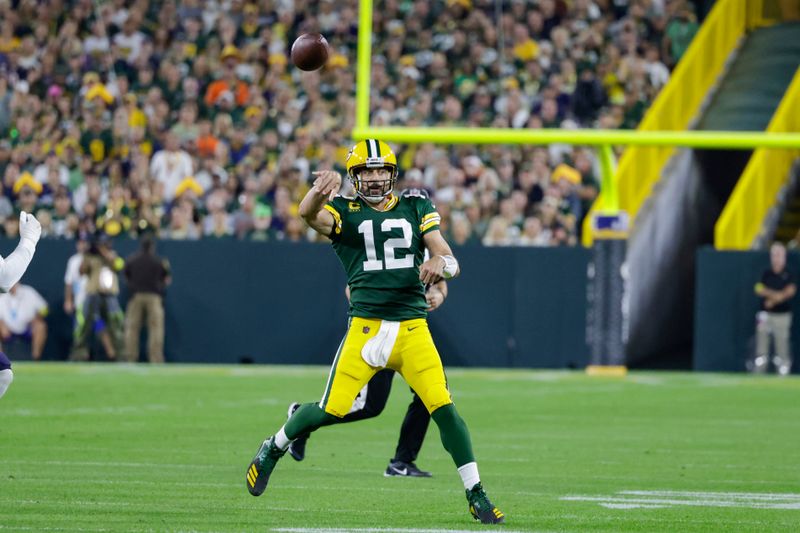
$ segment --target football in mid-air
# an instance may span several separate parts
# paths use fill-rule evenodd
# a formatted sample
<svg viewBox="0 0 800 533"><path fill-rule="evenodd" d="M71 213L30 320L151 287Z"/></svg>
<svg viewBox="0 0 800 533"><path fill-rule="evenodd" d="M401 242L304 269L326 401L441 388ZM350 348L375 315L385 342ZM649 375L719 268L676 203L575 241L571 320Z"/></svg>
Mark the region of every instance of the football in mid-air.
<svg viewBox="0 0 800 533"><path fill-rule="evenodd" d="M294 42L291 48L291 59L295 66L304 71L313 71L322 67L328 59L329 55L329 46L325 37L318 33L306 33L299 36Z"/></svg>

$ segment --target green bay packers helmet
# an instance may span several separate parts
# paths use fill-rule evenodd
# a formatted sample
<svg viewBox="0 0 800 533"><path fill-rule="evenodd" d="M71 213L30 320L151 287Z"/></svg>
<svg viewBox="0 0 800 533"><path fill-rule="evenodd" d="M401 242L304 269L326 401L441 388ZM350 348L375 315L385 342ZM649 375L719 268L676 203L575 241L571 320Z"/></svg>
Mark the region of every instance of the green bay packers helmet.
<svg viewBox="0 0 800 533"><path fill-rule="evenodd" d="M378 202L390 195L396 183L398 171L396 155L385 142L373 139L366 139L355 144L351 149L346 158L346 166L347 172L357 194L366 200L372 202ZM380 182L380 194L370 194L369 187L364 190L364 185L359 177L361 171L367 169L379 169L384 168L389 170L390 179ZM376 183L370 180L370 184Z"/></svg>

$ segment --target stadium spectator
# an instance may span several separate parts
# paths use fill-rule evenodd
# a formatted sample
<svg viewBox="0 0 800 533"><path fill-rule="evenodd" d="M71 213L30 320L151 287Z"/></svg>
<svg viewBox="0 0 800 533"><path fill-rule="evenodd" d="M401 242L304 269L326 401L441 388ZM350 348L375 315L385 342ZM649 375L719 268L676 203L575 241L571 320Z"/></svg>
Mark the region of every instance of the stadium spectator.
<svg viewBox="0 0 800 533"><path fill-rule="evenodd" d="M130 295L126 310L126 354L129 362L139 361L139 339L143 322L146 318L148 341L147 357L150 363L164 363L163 349L165 324L163 302L163 297L166 287L171 281L171 270L167 260L156 255L154 238L149 232L140 238L140 250L126 259L123 271Z"/></svg>
<svg viewBox="0 0 800 533"><path fill-rule="evenodd" d="M150 165L150 174L156 185L161 188L163 199L168 202L172 201L178 193L178 187L185 178L192 177L194 173L192 160L188 153L180 148L180 141L178 136L174 131L170 131L166 136L164 149L156 152Z"/></svg>
<svg viewBox="0 0 800 533"><path fill-rule="evenodd" d="M47 325L45 319L48 313L48 306L43 297L32 286L16 283L8 293L0 294L0 337L5 345L15 340L30 342L31 348L30 354L32 359L36 361L40 360L47 336Z"/></svg>
<svg viewBox="0 0 800 533"><path fill-rule="evenodd" d="M790 337L792 318L791 304L796 292L795 276L786 269L786 249L783 244L775 242L770 249L770 267L763 271L759 282L755 286L755 292L761 299L761 308L757 315L756 352L752 370L759 373L767 372L770 360L770 337L774 344L774 357L772 361L779 375L788 375L791 371L793 359L790 346Z"/></svg>
<svg viewBox="0 0 800 533"><path fill-rule="evenodd" d="M693 8L693 4L676 2L679 6L671 20L667 24L664 32L663 47L664 56L667 64L674 67L686 51L694 36L698 32L699 28Z"/></svg>
<svg viewBox="0 0 800 533"><path fill-rule="evenodd" d="M216 107L228 111L244 106L249 98L249 90L247 84L237 76L237 67L241 58L241 54L235 45L228 43L223 49L220 56L222 71L221 78L211 83L205 93L204 102L209 108ZM230 19L223 18L221 23L227 30Z"/></svg>

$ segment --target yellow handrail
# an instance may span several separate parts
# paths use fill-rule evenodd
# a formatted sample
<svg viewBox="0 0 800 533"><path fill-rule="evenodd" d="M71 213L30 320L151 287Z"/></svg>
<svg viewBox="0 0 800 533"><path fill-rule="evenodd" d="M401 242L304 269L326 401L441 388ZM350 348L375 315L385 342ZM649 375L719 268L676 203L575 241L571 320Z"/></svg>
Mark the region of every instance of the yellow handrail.
<svg viewBox="0 0 800 533"><path fill-rule="evenodd" d="M778 193L789 177L791 165L800 155L800 149L775 149L759 148L754 152L715 226L715 247L719 249L749 249L757 235L769 210L775 203ZM790 85L780 103L767 128L767 132L783 132L800 131L800 68L798 68Z"/></svg>
<svg viewBox="0 0 800 533"><path fill-rule="evenodd" d="M696 115L704 98L721 73L727 59L745 32L749 19L763 12L763 0L719 0L714 6L673 73L670 80L657 97L638 127L639 131L666 130L685 130ZM658 180L663 166L673 151L674 147L644 147L634 146L626 149L620 160L615 177L619 198L619 208L627 213L633 222L641 206ZM595 211L603 204L599 196L583 222L583 244L588 246L592 244L591 221Z"/></svg>

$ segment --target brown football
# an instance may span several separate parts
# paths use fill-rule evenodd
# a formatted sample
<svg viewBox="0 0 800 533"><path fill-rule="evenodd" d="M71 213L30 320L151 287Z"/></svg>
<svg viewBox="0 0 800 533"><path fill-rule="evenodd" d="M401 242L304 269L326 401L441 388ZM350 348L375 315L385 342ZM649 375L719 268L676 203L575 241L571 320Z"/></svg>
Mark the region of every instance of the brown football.
<svg viewBox="0 0 800 533"><path fill-rule="evenodd" d="M320 33L307 33L299 36L294 42L291 48L291 59L295 66L304 71L313 71L322 67L328 59L329 55L329 46L327 40Z"/></svg>

